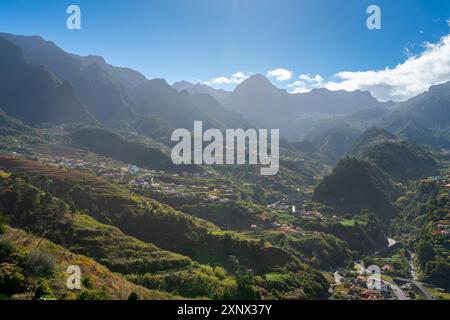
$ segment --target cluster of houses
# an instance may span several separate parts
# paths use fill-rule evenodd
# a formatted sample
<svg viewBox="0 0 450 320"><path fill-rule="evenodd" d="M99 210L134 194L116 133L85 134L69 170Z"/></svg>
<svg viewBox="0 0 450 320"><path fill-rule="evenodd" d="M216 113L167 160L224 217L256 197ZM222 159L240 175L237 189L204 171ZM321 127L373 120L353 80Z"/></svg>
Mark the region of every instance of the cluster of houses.
<svg viewBox="0 0 450 320"><path fill-rule="evenodd" d="M68 157L58 156L41 156L34 159L42 163L60 168L75 169L89 169L97 175L106 178L138 188L145 189L152 189L152 191L160 193L164 195L176 195L179 197L184 197L189 198L197 196L205 196L207 200L224 203L228 203L232 202L232 190L224 195L230 194L230 197L208 194L208 187L194 186L190 186L186 187L181 184L171 183L165 183L161 181L156 182L156 178L163 176L169 176L174 179L176 179L188 174L170 174L163 171L152 170L141 168L135 165L120 165L119 163L107 161L90 161L83 159L73 159ZM13 154L17 157L17 152ZM195 177L200 174L194 174ZM206 174L213 174L211 172Z"/></svg>
<svg viewBox="0 0 450 320"><path fill-rule="evenodd" d="M295 205L291 205L287 203L285 199L283 199L271 204L265 206L269 209L274 210L286 211L291 213L294 215L299 216L320 218L322 217L322 213L317 211L312 211L301 209L299 211Z"/></svg>

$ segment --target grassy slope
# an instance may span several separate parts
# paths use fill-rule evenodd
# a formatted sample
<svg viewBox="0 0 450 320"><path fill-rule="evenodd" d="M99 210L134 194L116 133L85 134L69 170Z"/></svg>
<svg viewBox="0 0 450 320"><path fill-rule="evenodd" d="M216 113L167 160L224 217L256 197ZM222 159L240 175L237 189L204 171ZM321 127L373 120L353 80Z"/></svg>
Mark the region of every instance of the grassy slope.
<svg viewBox="0 0 450 320"><path fill-rule="evenodd" d="M65 288L67 274L64 273L68 266L73 265L79 266L83 277L89 277L95 289L103 289L113 299L126 299L130 293L135 292L143 299L175 299L176 297L164 292L150 290L134 284L126 280L121 276L112 272L107 268L91 259L81 255L75 254L52 242L27 233L23 230L7 227L4 234L0 235L0 239L12 241L16 245L18 249L28 252L38 249L41 251L51 255L57 263L55 276L50 280L50 286L57 297L64 299L76 299L76 293Z"/></svg>
<svg viewBox="0 0 450 320"><path fill-rule="evenodd" d="M235 255L245 265L255 268L263 266L268 269L278 268L293 261L293 257L284 251L274 247L266 247L255 241L232 233L224 236L212 233L221 229L206 221L189 216L172 208L150 199L135 195L127 190L105 180L79 171L62 169L55 167L41 165L38 162L3 156L0 159L0 170L10 171L29 174L34 185L41 185L40 177L45 176L52 180L52 184L45 187L49 192L58 197L65 199L70 198L77 207L101 222L117 226L124 232L143 241L152 243L164 249L187 255L204 263L222 263L230 255Z"/></svg>

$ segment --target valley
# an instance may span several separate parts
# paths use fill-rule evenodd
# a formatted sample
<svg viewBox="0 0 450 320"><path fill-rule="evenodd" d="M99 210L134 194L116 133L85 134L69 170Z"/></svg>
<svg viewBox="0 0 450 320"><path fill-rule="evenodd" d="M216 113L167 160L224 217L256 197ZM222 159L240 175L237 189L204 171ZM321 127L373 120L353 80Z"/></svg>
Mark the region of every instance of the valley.
<svg viewBox="0 0 450 320"><path fill-rule="evenodd" d="M421 95L403 103L381 103L367 92L331 91L319 88L303 94L291 94L274 86L264 76L257 74L246 79L231 92L183 82L170 85L163 79L148 80L137 71L111 66L102 57L73 55L42 38L0 34L0 299L54 299L134 299L297 300L302 299L395 300L450 299L449 233L450 219L450 150L447 143L450 106L447 83L433 87ZM276 175L260 175L265 164L174 164L169 153L175 144L169 137L175 128L191 128L194 121L202 121L205 129L215 128L222 134L229 128L280 130L279 167ZM78 265L82 271L82 289L73 291L65 287L68 275L65 271L69 265ZM382 287L376 290L367 287L367 268L379 266ZM14 83L8 77L9 72L15 74Z"/></svg>

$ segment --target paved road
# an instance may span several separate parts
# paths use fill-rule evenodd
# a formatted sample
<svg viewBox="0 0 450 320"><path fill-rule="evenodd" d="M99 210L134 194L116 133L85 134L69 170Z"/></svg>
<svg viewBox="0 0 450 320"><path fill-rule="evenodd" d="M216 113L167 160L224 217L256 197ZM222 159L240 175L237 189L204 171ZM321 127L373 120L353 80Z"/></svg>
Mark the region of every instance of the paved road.
<svg viewBox="0 0 450 320"><path fill-rule="evenodd" d="M434 300L433 296L431 294L425 287L421 282L409 279L401 278L396 278L396 279L407 282L411 282L422 294L425 298L427 300Z"/></svg>
<svg viewBox="0 0 450 320"><path fill-rule="evenodd" d="M381 281L389 287L390 287L397 299L398 300L408 300L408 298L402 289L395 284L384 280Z"/></svg>
<svg viewBox="0 0 450 320"><path fill-rule="evenodd" d="M384 280L382 280L383 283L389 287L390 287L394 294L398 300L408 300L408 298L404 291L399 287L395 284L391 282ZM355 261L355 266L357 267L359 274L363 274L366 273L366 269L367 270L363 264L361 263L356 263Z"/></svg>
<svg viewBox="0 0 450 320"><path fill-rule="evenodd" d="M375 252L374 255L376 256L387 251L388 250L392 247L396 245L397 243L397 241L391 238L387 238L388 244L389 245L380 250Z"/></svg>

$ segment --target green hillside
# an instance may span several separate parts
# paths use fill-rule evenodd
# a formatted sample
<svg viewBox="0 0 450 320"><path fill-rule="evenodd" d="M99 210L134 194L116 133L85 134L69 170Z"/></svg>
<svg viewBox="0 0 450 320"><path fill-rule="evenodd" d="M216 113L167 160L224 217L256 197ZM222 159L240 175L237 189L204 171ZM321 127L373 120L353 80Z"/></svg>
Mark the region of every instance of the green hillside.
<svg viewBox="0 0 450 320"><path fill-rule="evenodd" d="M396 209L391 203L395 198L397 192L387 177L376 168L370 164L353 158L346 158L338 163L330 175L324 177L324 178L314 190L313 200L335 208L339 212L344 213L348 212L354 214L359 214L361 210L367 209L378 216L382 220L387 221L396 215Z"/></svg>
<svg viewBox="0 0 450 320"><path fill-rule="evenodd" d="M35 66L27 63L20 48L0 37L0 107L9 115L15 117L26 123L34 124L53 123L61 124L66 123L96 123L93 118L79 101L69 83L63 83L52 74L44 66Z"/></svg>
<svg viewBox="0 0 450 320"><path fill-rule="evenodd" d="M442 181L436 181L424 180L417 183L410 192L407 193L401 201L407 204L403 207L399 217L394 222L391 228L393 233L397 238L402 240L407 248L416 254L414 261L418 269L418 275L421 280L431 283L449 290L450 288L450 263L449 259L450 253L450 248L448 240L448 229L450 218L450 196L448 188L444 186Z"/></svg>
<svg viewBox="0 0 450 320"><path fill-rule="evenodd" d="M159 170L177 171L188 170L194 170L198 167L175 166L172 162L169 156L158 149L145 146L139 143L129 141L118 135L108 130L100 128L87 128L73 132L70 136L74 143L79 147L85 148L92 152L140 167Z"/></svg>
<svg viewBox="0 0 450 320"><path fill-rule="evenodd" d="M177 299L181 297L172 295L166 292L145 289L144 287L131 283L122 276L112 272L102 265L87 257L76 254L52 242L19 229L14 229L6 226L0 234L0 299L23 300L75 300L127 300L132 294L139 299L148 300L155 300ZM81 270L82 282L81 290L70 290L65 286L68 275L66 271L68 267L74 265L79 266Z"/></svg>
<svg viewBox="0 0 450 320"><path fill-rule="evenodd" d="M438 165L429 152L424 148L412 142L398 139L393 135L385 131L374 128L364 133L358 140L349 155L354 156L363 161L369 162L384 172L392 178L400 181L413 180L419 179L431 176L435 176L439 174Z"/></svg>

